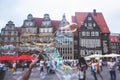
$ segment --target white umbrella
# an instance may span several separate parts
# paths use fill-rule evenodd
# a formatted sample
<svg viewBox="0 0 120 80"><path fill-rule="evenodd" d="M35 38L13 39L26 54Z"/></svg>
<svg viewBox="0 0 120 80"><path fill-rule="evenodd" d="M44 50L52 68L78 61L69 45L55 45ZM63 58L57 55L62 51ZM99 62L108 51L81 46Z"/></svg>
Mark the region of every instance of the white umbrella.
<svg viewBox="0 0 120 80"><path fill-rule="evenodd" d="M85 60L90 60L90 58L89 57L85 57Z"/></svg>
<svg viewBox="0 0 120 80"><path fill-rule="evenodd" d="M100 54L92 54L94 55L87 56L85 57L92 58L99 58L104 56Z"/></svg>
<svg viewBox="0 0 120 80"><path fill-rule="evenodd" d="M117 54L111 53L113 54L108 54L102 56L104 57L119 57L120 55L118 54Z"/></svg>

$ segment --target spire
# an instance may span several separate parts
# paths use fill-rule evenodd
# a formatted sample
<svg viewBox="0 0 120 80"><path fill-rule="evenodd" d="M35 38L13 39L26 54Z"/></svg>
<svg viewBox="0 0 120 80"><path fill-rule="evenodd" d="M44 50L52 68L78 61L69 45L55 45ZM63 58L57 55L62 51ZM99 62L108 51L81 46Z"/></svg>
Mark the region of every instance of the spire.
<svg viewBox="0 0 120 80"><path fill-rule="evenodd" d="M66 17L64 12L62 19L62 21L66 21Z"/></svg>
<svg viewBox="0 0 120 80"><path fill-rule="evenodd" d="M62 17L62 19L60 25L61 26L63 26L68 25L68 21L66 19L65 12Z"/></svg>

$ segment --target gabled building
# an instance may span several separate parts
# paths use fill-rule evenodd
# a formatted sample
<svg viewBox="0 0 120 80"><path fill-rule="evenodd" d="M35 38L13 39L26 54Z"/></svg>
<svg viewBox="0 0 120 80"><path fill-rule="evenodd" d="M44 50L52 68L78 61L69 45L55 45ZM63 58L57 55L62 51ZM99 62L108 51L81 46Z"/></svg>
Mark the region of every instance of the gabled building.
<svg viewBox="0 0 120 80"><path fill-rule="evenodd" d="M103 13L98 12L97 13L95 9L93 12L76 12L74 17L73 15L72 18L72 22L77 23L78 27L78 36L77 41L78 39L77 43L79 44L78 48L79 46L78 51L79 51L77 55L76 53L76 56L83 56L94 54L106 54L110 53L109 51L110 47L109 42L109 38L110 32L108 27L106 23L103 15L101 14ZM74 57L76 58L78 57Z"/></svg>
<svg viewBox="0 0 120 80"><path fill-rule="evenodd" d="M5 55L3 54L13 55L17 55L17 49L19 46L19 39L20 33L19 35L18 27L16 27L14 23L12 22L14 21L8 21L8 23L6 24L4 28L2 28L1 33L0 39L1 37L0 42L0 46L9 46L9 48L7 47L3 49L1 49L1 54ZM11 47L10 48L10 46L11 46ZM16 49L15 50L15 48L16 48Z"/></svg>
<svg viewBox="0 0 120 80"><path fill-rule="evenodd" d="M16 28L15 25L12 21L8 21L8 22L5 27L6 28L2 28L1 31L1 43L0 41L1 45L1 46L8 45L12 44L13 46L18 47L19 45L19 34L17 26Z"/></svg>
<svg viewBox="0 0 120 80"><path fill-rule="evenodd" d="M49 14L44 14L44 16L41 20L41 23L38 27L38 35L39 37L38 42L43 43L50 43L51 41L49 40L53 40L50 38L52 38L54 33L53 34L54 28L52 24L52 20L50 18Z"/></svg>
<svg viewBox="0 0 120 80"><path fill-rule="evenodd" d="M64 59L74 59L74 36L72 32L71 31L70 25L68 28L64 28L64 27L69 25L69 23L66 19L65 15L63 15L62 20L60 22L58 29L57 29L55 38L56 42L55 40L56 44L55 47L57 48L60 53L61 57ZM62 29L63 28L65 29Z"/></svg>
<svg viewBox="0 0 120 80"><path fill-rule="evenodd" d="M36 23L35 20L33 18L32 14L28 14L27 19L26 19L23 21L23 24L21 28L21 35L20 35L20 46L21 47L20 50L21 52L23 51L24 52L26 51L27 52L28 49L25 49L25 48L27 48L28 45L30 47L31 46L31 43L32 41L36 41L37 40L37 36L36 35L37 34L37 27L35 23ZM25 50L24 49L25 49Z"/></svg>
<svg viewBox="0 0 120 80"><path fill-rule="evenodd" d="M110 41L109 42L110 36L110 32L108 27L105 21L104 17L101 12L96 12L96 10L92 11L94 12L76 12L74 17L73 15L72 18L72 23L76 23L78 25L72 25L69 24L69 23L66 19L65 15L63 15L62 20L52 20L49 15L50 14L44 14L43 18L33 17L32 14L28 14L27 19L24 20L22 26L16 28L13 22L11 21L8 22L5 27L1 31L1 45L8 44L15 44L13 45L19 47L23 47L25 48L19 51L26 51L27 53L27 50L23 50L28 46L30 47L36 45L40 47L42 43L43 44L47 45L45 44L56 43L51 46L54 46L59 50L60 54L63 59L77 59L81 56L85 56L93 54L106 54L111 53ZM70 28L65 29L60 29L65 26L68 25L71 25L69 27ZM76 28L77 26L77 31L71 31L74 30ZM55 40L54 38L55 36Z"/></svg>
<svg viewBox="0 0 120 80"><path fill-rule="evenodd" d="M28 18L24 20L23 25L21 28L20 43L22 44L19 46L24 48L21 48L21 51L25 52L24 51L28 52L29 48L28 50L27 47L31 47L35 45L37 45L39 47L43 47L48 44L52 42L53 42L54 33L58 27L59 25L59 21L55 20L51 20L49 14L44 14L43 18L37 18L32 16L32 14L30 14L26 17ZM55 45L53 44L52 44L53 46ZM25 49L26 47L26 51Z"/></svg>
<svg viewBox="0 0 120 80"><path fill-rule="evenodd" d="M36 23L36 25L38 29L37 30L37 36L38 34L37 42L35 42L39 45L37 46L41 46L44 47L41 45L51 44L52 42L52 46L54 46L54 42L53 44L54 40L53 39L55 35L56 34L54 34L58 28L60 21L56 20L51 20L50 16L48 15L50 14L44 14L43 18L34 18L34 19Z"/></svg>
<svg viewBox="0 0 120 80"><path fill-rule="evenodd" d="M110 47L111 53L120 54L120 37L118 36L110 36Z"/></svg>

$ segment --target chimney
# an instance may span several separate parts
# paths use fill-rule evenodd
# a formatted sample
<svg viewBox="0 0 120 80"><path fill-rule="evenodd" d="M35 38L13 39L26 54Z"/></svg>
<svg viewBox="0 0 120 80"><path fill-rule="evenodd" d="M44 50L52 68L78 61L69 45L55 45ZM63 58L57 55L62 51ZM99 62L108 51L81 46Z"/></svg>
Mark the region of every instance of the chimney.
<svg viewBox="0 0 120 80"><path fill-rule="evenodd" d="M93 11L94 16L96 16L97 15L96 10L95 8Z"/></svg>

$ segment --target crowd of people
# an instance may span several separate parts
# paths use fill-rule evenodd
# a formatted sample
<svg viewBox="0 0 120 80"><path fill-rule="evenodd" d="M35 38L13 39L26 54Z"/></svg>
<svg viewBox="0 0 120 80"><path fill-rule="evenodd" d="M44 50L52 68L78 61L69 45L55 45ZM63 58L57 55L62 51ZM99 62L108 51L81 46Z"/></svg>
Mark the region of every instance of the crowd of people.
<svg viewBox="0 0 120 80"><path fill-rule="evenodd" d="M89 62L86 62L82 56L79 60L79 64L78 62L79 66L78 65L79 73L79 80L86 80L85 77L86 79L86 74L87 66L91 68L91 75L93 75L94 79L97 80L98 80L97 75L99 75L101 79L102 80L104 80L104 78L103 78L101 73L103 70L103 68L101 67L106 66L109 71L110 77L111 80L116 80L116 71L119 71L120 73L120 57L118 58L112 58L112 57L108 59L108 60L104 62L102 58L98 59L94 59L96 58L90 60Z"/></svg>
<svg viewBox="0 0 120 80"><path fill-rule="evenodd" d="M78 61L69 62L65 62L65 64L71 66L71 67L75 67L76 66L79 71L79 80L86 80L87 75L86 74L86 73L88 66L91 70L91 75L93 75L94 79L97 80L98 80L97 76L98 74L101 78L101 80L105 80L104 79L102 75L101 72L105 70L101 67L106 66L109 71L110 76L111 80L116 80L116 71L119 71L120 73L120 58L110 58L104 61L102 58L98 59L95 59L95 58L88 61L85 60L84 57L80 57ZM41 59L39 62L39 66L40 74L45 72L45 68L47 73L47 74L54 73L55 73L55 69L57 68L57 63L53 60L54 61L47 59ZM33 68L36 64L37 63L31 62L28 67L28 71L27 69L26 71L22 78L20 79L23 80L28 80ZM0 75L3 75L1 76L0 76L0 80L2 80L3 77L4 79L5 72L7 69L6 65L2 60L0 63ZM15 62L12 63L12 68L11 72L14 73L16 71L17 67L17 63ZM23 61L21 65L22 65L22 70L23 72L26 65L27 65L26 62Z"/></svg>

